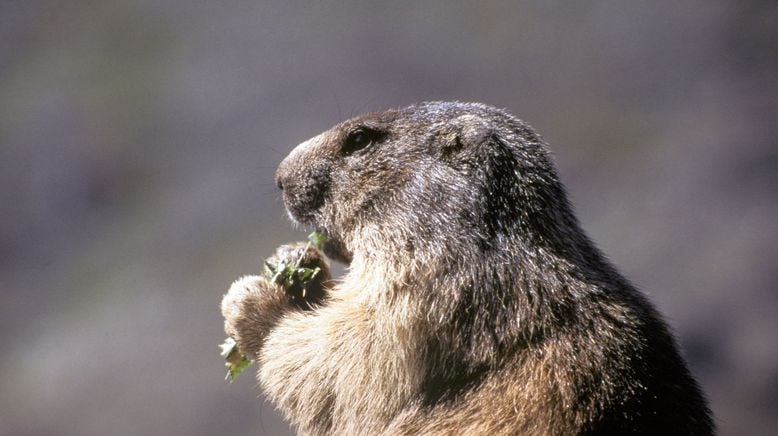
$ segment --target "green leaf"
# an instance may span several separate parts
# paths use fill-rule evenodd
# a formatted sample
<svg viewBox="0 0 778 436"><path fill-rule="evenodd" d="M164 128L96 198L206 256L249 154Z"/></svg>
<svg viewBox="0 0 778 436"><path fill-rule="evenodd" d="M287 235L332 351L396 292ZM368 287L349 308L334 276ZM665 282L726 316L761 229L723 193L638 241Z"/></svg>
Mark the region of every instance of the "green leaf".
<svg viewBox="0 0 778 436"><path fill-rule="evenodd" d="M273 273L274 273L271 279L271 281L277 284L282 284L288 275L287 269L288 267L286 263L282 262L275 266Z"/></svg>
<svg viewBox="0 0 778 436"><path fill-rule="evenodd" d="M239 349L233 338L229 337L220 345L221 351L221 356L226 360L225 365L227 369L227 373L225 379L231 383L249 366L254 362L248 359Z"/></svg>
<svg viewBox="0 0 778 436"><path fill-rule="evenodd" d="M298 268L296 272L298 277L300 281L305 282L306 282L312 278L314 270L309 268Z"/></svg>
<svg viewBox="0 0 778 436"><path fill-rule="evenodd" d="M316 248L321 249L326 242L328 238L325 234L315 231L308 235L308 239Z"/></svg>

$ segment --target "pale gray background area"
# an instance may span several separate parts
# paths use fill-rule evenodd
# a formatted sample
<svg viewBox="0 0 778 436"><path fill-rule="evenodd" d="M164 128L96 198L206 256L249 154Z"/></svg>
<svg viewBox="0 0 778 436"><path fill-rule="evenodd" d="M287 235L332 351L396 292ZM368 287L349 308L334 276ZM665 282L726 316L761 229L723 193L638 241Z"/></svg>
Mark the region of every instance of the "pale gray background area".
<svg viewBox="0 0 778 436"><path fill-rule="evenodd" d="M281 243L305 237L287 219L272 177L275 167L293 146L351 115L428 100L479 101L503 107L535 126L548 139L583 225L616 265L651 297L673 325L692 368L710 398L722 434L774 434L778 428L778 144L778 3L770 1L561 2L479 1L466 6L443 0L418 2L106 0L88 1L1 1L0 6L0 435L233 435L288 434L289 428L258 391L250 374L226 385L217 346L224 337L218 306L222 294L237 276L258 271L264 257Z"/></svg>

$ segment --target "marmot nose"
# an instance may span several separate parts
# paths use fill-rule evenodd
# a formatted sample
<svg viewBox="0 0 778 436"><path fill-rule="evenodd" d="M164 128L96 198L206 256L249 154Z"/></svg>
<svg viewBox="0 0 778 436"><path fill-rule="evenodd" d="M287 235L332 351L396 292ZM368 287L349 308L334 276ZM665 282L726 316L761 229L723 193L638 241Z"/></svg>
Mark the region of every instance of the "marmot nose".
<svg viewBox="0 0 778 436"><path fill-rule="evenodd" d="M275 178L276 180L276 184L279 189L283 190L284 186L284 184L280 175L278 174L277 173Z"/></svg>
<svg viewBox="0 0 778 436"><path fill-rule="evenodd" d="M276 174L276 175L275 179L277 187L281 190L285 190L284 189L289 187L290 183L289 181L289 177L286 176L284 172L282 172L279 168L279 170Z"/></svg>
<svg viewBox="0 0 778 436"><path fill-rule="evenodd" d="M287 156L279 165L276 171L275 176L275 180L276 184L279 189L283 190L290 187L291 183L290 179L293 172L290 167L290 156Z"/></svg>

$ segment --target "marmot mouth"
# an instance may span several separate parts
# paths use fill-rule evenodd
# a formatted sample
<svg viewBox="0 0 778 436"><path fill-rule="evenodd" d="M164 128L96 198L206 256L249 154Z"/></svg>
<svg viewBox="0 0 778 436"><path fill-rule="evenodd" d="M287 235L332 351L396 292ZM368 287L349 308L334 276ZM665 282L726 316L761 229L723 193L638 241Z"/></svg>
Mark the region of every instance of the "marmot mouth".
<svg viewBox="0 0 778 436"><path fill-rule="evenodd" d="M332 235L324 229L317 228L316 231L325 235L326 235L326 240L321 248L325 255L332 260L348 265L352 262L353 255L346 247L342 240Z"/></svg>
<svg viewBox="0 0 778 436"><path fill-rule="evenodd" d="M319 224L315 214L309 209L305 208L295 208L285 197L284 201L288 217L297 225L303 227L312 228L317 232L326 236L325 242L320 248L326 256L332 260L346 264L350 264L353 256L341 239L324 228Z"/></svg>
<svg viewBox="0 0 778 436"><path fill-rule="evenodd" d="M283 203L291 219L296 222L305 226L318 227L317 222L317 216L319 211L325 203L325 191L318 185L306 182L301 184L293 181L287 181L283 186L282 197Z"/></svg>

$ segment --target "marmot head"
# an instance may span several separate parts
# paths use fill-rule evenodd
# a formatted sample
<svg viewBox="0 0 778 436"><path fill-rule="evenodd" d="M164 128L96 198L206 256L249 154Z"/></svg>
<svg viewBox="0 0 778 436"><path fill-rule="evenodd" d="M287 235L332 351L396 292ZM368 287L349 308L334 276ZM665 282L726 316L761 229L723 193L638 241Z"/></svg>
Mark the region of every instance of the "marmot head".
<svg viewBox="0 0 778 436"><path fill-rule="evenodd" d="M530 127L501 110L480 104L432 102L415 105L402 109L366 114L344 122L296 147L279 166L276 183L283 191L284 202L291 217L300 224L322 231L331 237L324 251L334 259L348 262L361 251L389 250L414 257L433 258L437 252L451 258L459 252L487 251L504 244L506 238L527 236L540 241L554 236L569 215L565 198L547 151L540 138Z"/></svg>

